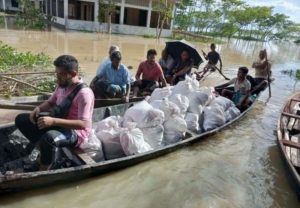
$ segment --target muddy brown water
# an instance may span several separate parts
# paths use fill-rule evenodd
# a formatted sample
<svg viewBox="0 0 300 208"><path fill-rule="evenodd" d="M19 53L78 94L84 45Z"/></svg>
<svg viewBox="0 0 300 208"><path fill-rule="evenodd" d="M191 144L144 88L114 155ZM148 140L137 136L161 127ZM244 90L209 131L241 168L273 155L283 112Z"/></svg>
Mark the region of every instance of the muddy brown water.
<svg viewBox="0 0 300 208"><path fill-rule="evenodd" d="M268 92L264 92L259 101L251 112L238 123L212 137L207 138L200 142L167 155L126 169L74 183L7 195L0 197L0 207L145 207L184 207L188 208L225 207L300 207L292 186L293 182L277 146L274 133L281 108L287 97L300 88L299 84L294 78L281 74L281 70L294 70L300 67L300 48L292 43L258 43L233 40L228 43L219 45L217 50L221 53L224 64L224 73L231 77L235 76L237 67L244 65L250 67L251 63L255 60L260 49L266 48L273 63L273 70L275 81L272 85L272 97L268 104L264 103L268 96ZM20 51L43 52L54 58L62 54L71 54L78 58L81 69L85 74L84 78L88 83L93 77L101 59L107 56L108 47L112 44L120 46L125 64L133 66L133 75L139 63L145 59L146 51L152 47L160 51L164 46L164 40L159 41L133 36L125 36L88 33L55 31L46 32L21 31L6 29L0 29L0 40L16 48ZM217 74L211 74L202 85L212 86L224 82L221 76ZM210 44L196 44L197 48L208 51ZM1 120L8 115L1 111ZM249 74L254 74L252 69Z"/></svg>

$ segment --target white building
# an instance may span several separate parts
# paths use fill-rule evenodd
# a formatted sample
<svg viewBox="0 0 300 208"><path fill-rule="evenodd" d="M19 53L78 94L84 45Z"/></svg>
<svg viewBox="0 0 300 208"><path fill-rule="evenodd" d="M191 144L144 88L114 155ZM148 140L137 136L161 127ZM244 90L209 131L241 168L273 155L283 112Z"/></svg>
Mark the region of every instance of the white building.
<svg viewBox="0 0 300 208"><path fill-rule="evenodd" d="M19 5L18 0L0 0L0 10L7 11L19 11Z"/></svg>
<svg viewBox="0 0 300 208"><path fill-rule="evenodd" d="M44 13L54 17L54 22L59 25L67 29L90 31L97 31L102 32L106 31L107 25L106 23L99 23L98 18L99 4L98 0L44 0L41 6ZM112 18L112 33L144 35L155 35L158 15L153 9L160 0L115 0L117 7L117 11ZM165 24L162 33L162 37L170 36L173 23L173 19L169 24ZM175 12L175 6L172 11Z"/></svg>

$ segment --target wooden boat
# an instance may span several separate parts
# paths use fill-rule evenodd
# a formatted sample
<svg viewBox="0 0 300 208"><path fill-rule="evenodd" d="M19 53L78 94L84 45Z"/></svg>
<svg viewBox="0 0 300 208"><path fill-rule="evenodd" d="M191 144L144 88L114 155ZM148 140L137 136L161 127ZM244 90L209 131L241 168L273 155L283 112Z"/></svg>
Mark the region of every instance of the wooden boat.
<svg viewBox="0 0 300 208"><path fill-rule="evenodd" d="M0 109L5 109L24 110L32 110L46 100L49 96L31 96L29 97L18 97L14 98L9 102L0 102ZM94 107L96 108L117 105L124 103L124 101L120 98L111 98L109 99L95 99L95 102ZM136 98L131 98L129 99L129 103L131 103L141 101L145 98L143 97L134 97Z"/></svg>
<svg viewBox="0 0 300 208"><path fill-rule="evenodd" d="M88 162L85 164L80 166L55 170L23 173L17 173L1 175L0 178L0 193L4 193L25 190L38 187L74 181L85 178L124 168L164 155L191 144L200 141L204 138L216 133L228 127L242 118L252 109L257 99L256 99L251 106L234 119L228 122L222 126L212 130L199 134L188 131L185 138L180 142L166 146L144 153L101 162ZM93 121L98 121L108 116L115 115L123 115L125 112L132 104L126 103L128 104L124 104L108 107L98 108L94 110ZM11 124L0 127L0 135L7 138L1 138L1 140L8 138L10 134L16 130L14 124Z"/></svg>
<svg viewBox="0 0 300 208"><path fill-rule="evenodd" d="M277 132L277 137L279 146L282 153L295 182L295 186L297 194L300 198L300 92L290 97L283 107L280 117L278 121Z"/></svg>

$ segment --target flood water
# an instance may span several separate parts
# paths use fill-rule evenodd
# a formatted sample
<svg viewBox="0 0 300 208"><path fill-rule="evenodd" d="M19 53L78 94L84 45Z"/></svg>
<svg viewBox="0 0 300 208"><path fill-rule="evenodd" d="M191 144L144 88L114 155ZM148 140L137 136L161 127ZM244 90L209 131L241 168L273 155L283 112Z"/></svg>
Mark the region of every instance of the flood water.
<svg viewBox="0 0 300 208"><path fill-rule="evenodd" d="M300 84L292 77L281 74L281 70L298 69L300 65L300 48L292 43L259 43L234 40L227 44L219 45L217 49L221 54L224 66L224 73L230 77L235 76L237 67L244 65L250 67L252 62L256 59L259 50L266 47L273 64L273 70L275 81L272 85L272 96L269 103L265 104L269 92L264 92L254 109L238 123L219 133L195 144L159 158L128 168L119 171L73 183L14 194L0 197L0 207L129 207L183 207L187 208L226 207L230 208L237 207L300 207L292 186L293 182L280 153L274 133L281 108L287 97L300 88ZM103 57L107 56L108 47L112 44L120 46L123 56L123 62L127 65L132 65L135 70L139 63L144 60L146 51L151 48L155 48L160 51L164 46L164 40L159 41L133 36L106 35L102 34L71 32L64 33L59 31L45 32L20 31L5 29L0 29L0 40L21 51L44 52L54 58L62 54L71 54L79 59L81 69L85 74L85 79L88 83L94 75L99 62ZM221 76L213 73L202 85L215 85L224 82ZM210 44L196 44L197 48L208 51ZM254 74L252 69L249 74Z"/></svg>

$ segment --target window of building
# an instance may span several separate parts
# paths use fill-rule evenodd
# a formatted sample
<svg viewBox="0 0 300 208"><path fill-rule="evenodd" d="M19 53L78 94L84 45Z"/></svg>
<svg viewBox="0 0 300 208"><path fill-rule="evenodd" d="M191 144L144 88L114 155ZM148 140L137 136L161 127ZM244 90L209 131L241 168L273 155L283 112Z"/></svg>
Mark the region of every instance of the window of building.
<svg viewBox="0 0 300 208"><path fill-rule="evenodd" d="M141 26L146 27L147 23L147 16L148 12L147 10L143 10L139 9L125 7L124 16L124 24L129 25L137 26Z"/></svg>
<svg viewBox="0 0 300 208"><path fill-rule="evenodd" d="M11 6L17 8L19 7L19 5L17 0L11 0Z"/></svg>

